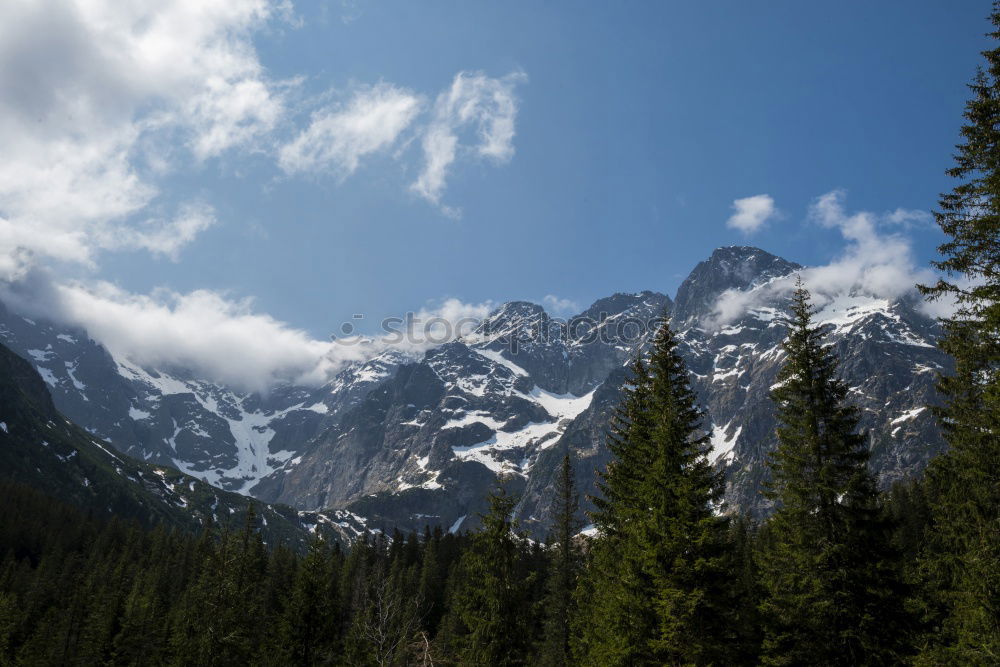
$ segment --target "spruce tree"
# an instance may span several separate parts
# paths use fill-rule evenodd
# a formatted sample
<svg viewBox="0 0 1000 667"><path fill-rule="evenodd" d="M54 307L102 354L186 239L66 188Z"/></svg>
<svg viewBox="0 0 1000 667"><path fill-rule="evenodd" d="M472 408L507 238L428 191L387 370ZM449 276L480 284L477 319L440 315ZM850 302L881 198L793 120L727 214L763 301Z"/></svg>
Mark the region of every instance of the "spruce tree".
<svg viewBox="0 0 1000 667"><path fill-rule="evenodd" d="M0 667L6 667L13 664L12 653L12 639L17 628L17 622L19 618L18 607L15 597L10 593L0 592Z"/></svg>
<svg viewBox="0 0 1000 667"><path fill-rule="evenodd" d="M722 663L729 647L723 604L726 576L724 571L726 520L713 511L721 493L721 478L706 459L707 439L682 360L677 353L677 342L667 324L657 332L647 366L640 357L632 365L632 375L613 419L607 444L614 458L602 475L592 517L599 535L592 546L593 556L580 601L586 608L577 621L581 638L576 651L581 662L600 665Z"/></svg>
<svg viewBox="0 0 1000 667"><path fill-rule="evenodd" d="M529 603L529 592L534 583L533 578L522 576L523 538L516 533L516 524L511 516L517 501L502 486L489 496L489 512L481 517L482 529L474 535L471 546L462 556L452 576L453 589L450 598L450 608L442 631L446 650L458 664L481 665L517 665L526 663L535 625L533 611Z"/></svg>
<svg viewBox="0 0 1000 667"><path fill-rule="evenodd" d="M921 565L925 576L927 619L932 629L922 655L928 663L949 660L979 664L1000 662L1000 466L1000 313L1000 46L983 52L986 68L980 68L970 86L973 95L967 103L955 165L946 173L959 181L952 191L942 195L935 218L948 240L938 248L942 259L934 264L946 275L935 285L920 288L932 299L953 300L956 312L942 321L946 333L938 345L955 359L955 373L940 379L939 387L946 403L937 413L949 450L929 466L927 491L931 509L931 528ZM1000 3L994 3L992 40L1000 40Z"/></svg>
<svg viewBox="0 0 1000 667"><path fill-rule="evenodd" d="M440 528L432 533L428 526L425 530L423 542L423 551L418 592L423 608L424 627L432 635L436 632L445 607L445 590L446 568L441 565L439 554L441 535Z"/></svg>
<svg viewBox="0 0 1000 667"><path fill-rule="evenodd" d="M571 617L574 612L574 593L582 565L580 550L575 540L577 532L580 527L577 515L579 500L575 487L570 455L567 450L556 479L554 510L555 529L549 541L551 565L546 594L543 606L546 613L545 639L542 648L540 662L545 665L563 666L573 664L571 652Z"/></svg>
<svg viewBox="0 0 1000 667"><path fill-rule="evenodd" d="M284 659L290 663L306 665L328 662L337 654L340 626L340 598L333 566L336 561L332 558L330 546L323 539L317 539L310 544L307 555L301 560L284 612L280 627Z"/></svg>
<svg viewBox="0 0 1000 667"><path fill-rule="evenodd" d="M794 294L789 332L783 348L787 356L772 393L778 414L778 447L769 460L772 476L767 496L778 505L765 530L762 564L766 596L761 608L765 619L764 662L768 664L817 664L826 665L889 664L898 662L904 649L907 627L901 604L904 591L900 582L899 561L891 545L891 527L883 514L873 476L868 472L866 437L858 432L859 410L847 402L848 387L836 377L836 358L823 344L823 328L813 324L809 295L800 282Z"/></svg>

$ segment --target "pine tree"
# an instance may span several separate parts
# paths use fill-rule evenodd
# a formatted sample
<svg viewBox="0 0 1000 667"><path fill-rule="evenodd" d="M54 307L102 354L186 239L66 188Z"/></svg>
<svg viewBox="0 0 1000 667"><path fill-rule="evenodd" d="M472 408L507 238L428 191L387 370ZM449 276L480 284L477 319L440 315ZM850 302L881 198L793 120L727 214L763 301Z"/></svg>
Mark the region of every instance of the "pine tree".
<svg viewBox="0 0 1000 667"><path fill-rule="evenodd" d="M921 563L927 590L927 613L933 630L922 655L927 662L950 660L973 663L1000 663L1000 468L996 465L1000 457L1000 46L983 52L987 67L979 69L970 87L972 95L965 109L961 143L949 174L960 183L941 197L935 219L948 238L938 249L943 258L934 264L947 275L935 285L921 288L930 298L955 301L955 313L942 321L946 332L939 346L955 358L955 372L938 383L946 402L937 415L950 450L932 462L927 474L931 517L930 535ZM1000 3L994 3L992 39L1000 40Z"/></svg>
<svg viewBox="0 0 1000 667"><path fill-rule="evenodd" d="M294 664L310 665L329 661L336 652L340 627L339 607L340 603L329 545L320 538L310 544L308 553L300 563L280 627L285 659Z"/></svg>
<svg viewBox="0 0 1000 667"><path fill-rule="evenodd" d="M574 612L574 593L582 566L582 557L575 539L580 526L577 517L579 499L576 493L570 454L566 451L556 481L554 511L555 527L553 537L549 541L552 565L543 607L546 612L545 640L542 648L540 662L545 665L563 666L573 664L571 652L571 617Z"/></svg>
<svg viewBox="0 0 1000 667"><path fill-rule="evenodd" d="M0 592L0 667L6 667L13 664L12 653L12 639L17 627L17 621L19 617L18 606L14 595L10 593Z"/></svg>
<svg viewBox="0 0 1000 667"><path fill-rule="evenodd" d="M813 324L808 292L799 284L793 298L792 317L784 347L787 357L772 395L777 408L779 444L770 461L772 477L767 494L778 506L767 526L762 563L767 594L761 609L765 617L764 661L769 664L889 664L898 662L906 636L898 560L891 546L891 527L883 515L874 479L867 467L866 437L858 432L859 411L846 402L848 387L836 378L836 358L823 344L823 329Z"/></svg>
<svg viewBox="0 0 1000 667"><path fill-rule="evenodd" d="M532 577L525 577L521 568L523 540L516 532L517 526L512 516L516 501L502 486L489 496L489 511L481 517L483 529L474 535L471 547L463 554L452 577L453 585L448 615L443 622L444 642L449 653L458 664L481 665L518 665L526 662L536 626L533 611L529 603L529 592L534 583Z"/></svg>
<svg viewBox="0 0 1000 667"><path fill-rule="evenodd" d="M758 664L762 637L762 626L759 608L763 597L763 589L758 561L759 527L746 515L736 515L730 522L728 536L728 554L727 569L731 582L727 588L728 598L724 604L732 611L728 627L731 634L728 638L732 648L727 652L727 663L732 664Z"/></svg>
<svg viewBox="0 0 1000 667"><path fill-rule="evenodd" d="M423 616L425 628L432 635L436 632L445 607L445 588L446 570L440 562L439 553L441 538L440 528L433 533L427 528L424 536L422 561L418 591L423 608Z"/></svg>
<svg viewBox="0 0 1000 667"><path fill-rule="evenodd" d="M721 479L708 462L706 454L707 439L683 363L676 350L677 343L667 324L657 332L648 365L637 358L622 402L613 419L608 445L614 458L602 475L601 497L592 499L597 509L591 514L600 537L593 544L593 558L581 603L587 607L577 620L581 637L576 652L582 662L599 665L722 663L729 646L725 624L726 610L722 608L726 578L724 568L726 520L715 514L713 505L721 496Z"/></svg>

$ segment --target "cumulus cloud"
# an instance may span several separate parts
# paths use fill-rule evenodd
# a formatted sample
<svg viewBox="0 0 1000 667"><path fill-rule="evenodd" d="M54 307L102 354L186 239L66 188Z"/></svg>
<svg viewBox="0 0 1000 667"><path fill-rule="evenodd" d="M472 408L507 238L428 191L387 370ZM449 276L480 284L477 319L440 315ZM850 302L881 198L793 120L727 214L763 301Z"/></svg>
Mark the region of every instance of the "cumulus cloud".
<svg viewBox="0 0 1000 667"><path fill-rule="evenodd" d="M549 312L555 315L579 312L580 308L575 301L549 294L543 298L543 302Z"/></svg>
<svg viewBox="0 0 1000 667"><path fill-rule="evenodd" d="M460 72L454 79L450 88L439 95L435 102L432 119L423 133L421 143L424 155L424 166L416 181L411 186L412 191L435 205L441 205L441 198L446 187L449 170L461 154L468 154L500 164L508 162L514 154L515 121L518 108L515 87L527 78L523 73L515 72L501 78L491 78L482 73ZM459 132L472 130L471 145L461 143ZM457 210L444 207L445 211L457 215Z"/></svg>
<svg viewBox="0 0 1000 667"><path fill-rule="evenodd" d="M760 194L749 197L734 200L732 206L734 213L726 222L727 227L739 230L745 234L752 234L762 228L765 223L776 215L776 210L773 198L766 194Z"/></svg>
<svg viewBox="0 0 1000 667"><path fill-rule="evenodd" d="M915 284L934 281L933 272L927 268L918 266L913 256L911 240L899 233L886 233L884 225L885 219L866 211L847 213L843 204L846 194L842 189L819 196L810 209L810 218L825 227L838 229L848 243L846 250L839 259L826 266L809 269L807 276L815 291L822 293L835 293L855 288L877 296L896 298L913 291Z"/></svg>
<svg viewBox="0 0 1000 667"><path fill-rule="evenodd" d="M809 208L809 221L824 227L838 230L846 242L843 252L828 265L804 268L800 273L805 285L813 295L815 304L821 306L836 294L855 292L882 298L893 299L913 294L917 283L932 283L937 279L929 268L919 266L914 257L911 240L901 234L888 231L888 227L898 224L892 213L879 215L866 211L848 212L843 205L847 194L842 190L835 190L818 197ZM715 324L725 324L739 317L749 310L793 289L797 276L788 276L748 291L726 290L715 303ZM938 305L933 313L929 305L923 308L929 314L937 314Z"/></svg>
<svg viewBox="0 0 1000 667"><path fill-rule="evenodd" d="M898 208L884 215L885 222L907 229L924 227L928 227L932 225L934 221L933 215L928 211Z"/></svg>
<svg viewBox="0 0 1000 667"><path fill-rule="evenodd" d="M135 225L116 229L111 233L107 230L100 230L104 234L108 234L107 238L100 240L103 247L113 249L144 249L155 255L161 255L177 262L180 250L197 237L200 232L216 223L215 211L205 203L190 203L181 207L176 216L168 220L163 220L154 218Z"/></svg>
<svg viewBox="0 0 1000 667"><path fill-rule="evenodd" d="M422 103L419 97L410 92L387 83L380 83L358 91L346 105L329 107L313 113L309 126L279 150L279 165L288 174L319 169L335 168L343 177L353 173L357 168L362 157L388 148L394 144L402 131L410 125L419 111Z"/></svg>
<svg viewBox="0 0 1000 667"><path fill-rule="evenodd" d="M413 320L413 325L409 327L410 341L404 342L403 346L415 351L425 350L434 344L446 342L459 338L474 331L482 320L490 314L496 305L491 302L475 303L467 303L455 298L448 298L420 309Z"/></svg>
<svg viewBox="0 0 1000 667"><path fill-rule="evenodd" d="M132 229L133 216L147 207L159 194L152 172L171 168L164 161L165 147L180 143L196 160L204 160L236 147L246 147L273 128L285 110L279 86L267 79L251 42L251 32L284 11L283 6L261 0L171 0L121 3L102 0L0 2L0 138L5 153L0 170L0 278L14 278L28 268L27 257L92 265L95 250L111 247L143 247L172 257L205 226L211 215L192 204L177 211L174 222L162 226L182 232L172 243L163 232L150 231L150 220L138 220L143 229Z"/></svg>
<svg viewBox="0 0 1000 667"><path fill-rule="evenodd" d="M470 304L451 298L426 306L409 318L411 331L405 336L380 331L374 336L335 340L316 338L264 313L255 312L252 299L234 299L212 290L197 290L184 294L161 288L150 295L136 295L106 282L56 282L48 271L35 269L21 282L1 286L0 297L20 312L84 328L92 338L101 342L113 355L152 368L178 369L243 390L265 391L281 381L318 386L352 363L363 361L391 348L415 357L435 345L450 341L468 332L493 309L492 303Z"/></svg>
<svg viewBox="0 0 1000 667"><path fill-rule="evenodd" d="M104 344L112 353L149 366L176 366L192 369L211 378L245 388L263 389L280 380L313 381L324 379L327 364L326 357L332 346L331 342L314 340L305 333L264 314L254 313L250 300L232 301L215 292L199 290L184 295L164 290L149 296L130 294L105 282L92 286L77 284L57 285L58 305L64 318L85 327L90 335Z"/></svg>
<svg viewBox="0 0 1000 667"><path fill-rule="evenodd" d="M515 100L513 90L521 75L492 79L481 74L460 73L428 114L421 95L385 82L359 88L343 104L315 109L306 127L293 132L287 145L276 145L303 109L290 106L300 79L276 80L269 76L253 44L254 33L279 21L294 22L288 0L43 0L23 2L0 2L0 143L0 298L13 308L82 327L114 353L142 364L185 367L204 378L259 390L281 381L320 383L345 365L381 351L389 342L381 335L352 347L314 338L253 308L253 303L213 291L134 293L98 280L67 280L66 275L95 277L102 251L141 250L172 260L216 220L216 211L206 201L182 201L165 190L168 176L183 166L208 167L213 159L236 152L273 154L286 174L325 169L349 176L370 155L391 149L409 129L424 136L427 159L420 192L438 202L451 164L467 153L501 163L513 155ZM447 321L487 308L447 301L421 312Z"/></svg>

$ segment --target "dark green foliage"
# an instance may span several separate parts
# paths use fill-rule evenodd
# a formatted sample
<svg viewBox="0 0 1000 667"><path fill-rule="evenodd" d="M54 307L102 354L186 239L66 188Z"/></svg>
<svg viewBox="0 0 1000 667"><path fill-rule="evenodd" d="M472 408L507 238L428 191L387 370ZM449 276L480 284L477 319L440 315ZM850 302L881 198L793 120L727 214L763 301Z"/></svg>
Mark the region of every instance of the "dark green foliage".
<svg viewBox="0 0 1000 667"><path fill-rule="evenodd" d="M493 496L481 533L455 536L437 529L418 535L362 536L345 555L338 546L317 539L302 557L280 545L266 549L252 511L239 532L209 526L199 535L94 517L25 486L0 481L0 628L0 664L340 665L439 664L448 655L465 664L525 664L545 645L542 598L548 573L557 567L550 552L516 534L509 517L515 501L501 491Z"/></svg>
<svg viewBox="0 0 1000 667"><path fill-rule="evenodd" d="M762 621L759 609L764 593L757 553L759 544L759 528L746 515L738 515L730 522L728 539L729 545L725 576L731 580L724 590L728 595L723 602L731 611L728 617L726 662L730 664L757 664L762 640Z"/></svg>
<svg viewBox="0 0 1000 667"><path fill-rule="evenodd" d="M943 321L946 333L939 346L955 358L955 374L941 378L940 388L946 400L938 415L950 450L931 464L927 474L931 520L922 564L923 607L930 630L923 644L922 659L928 663L955 662L986 664L1000 663L1000 469L997 464L1000 459L1000 47L984 51L985 67L979 70L970 86L972 96L965 108L962 141L948 174L959 181L952 191L941 196L936 219L948 240L938 248L942 258L936 265L948 275L934 286L921 288L930 298L956 301L956 313ZM992 39L1000 39L1000 4L994 4Z"/></svg>
<svg viewBox="0 0 1000 667"><path fill-rule="evenodd" d="M633 364L631 383L614 418L608 444L614 459L603 474L593 519L600 536L593 544L593 554L581 603L585 608L578 620L580 639L577 649L581 662L603 665L647 663L665 664L721 662L731 647L727 618L732 610L723 607L729 582L724 569L727 561L726 520L712 510L721 493L721 480L706 458L707 437L671 330L665 324L656 336L648 365L640 359Z"/></svg>
<svg viewBox="0 0 1000 667"><path fill-rule="evenodd" d="M762 557L766 596L762 605L765 623L764 658L768 664L894 664L905 653L907 626L901 603L905 592L898 576L898 557L891 544L891 527L882 510L874 479L867 467L866 437L858 433L858 410L847 403L847 386L836 378L836 360L823 345L822 329L813 325L808 293L800 284L793 298L793 317L784 347L787 357L772 395L777 407L779 445L770 462L773 477L768 495L778 507L767 525Z"/></svg>
<svg viewBox="0 0 1000 667"><path fill-rule="evenodd" d="M329 544L317 539L310 547L306 555L298 564L284 603L278 626L283 657L293 664L314 664L330 660L337 654L339 637L342 629L339 615L341 608L338 571L339 560L332 551Z"/></svg>
<svg viewBox="0 0 1000 667"><path fill-rule="evenodd" d="M511 518L517 500L508 495L502 486L489 496L489 512L482 516L482 530L472 537L472 543L459 562L453 580L449 612L444 621L444 643L449 656L459 664L482 665L516 665L525 663L532 646L537 624L531 598L531 589L535 585L536 574L531 570L524 536L516 533L516 525Z"/></svg>
<svg viewBox="0 0 1000 667"><path fill-rule="evenodd" d="M543 606L545 613L545 639L539 659L541 665L563 666L573 664L571 649L571 620L575 613L574 595L583 564L579 541L577 536L580 526L576 517L579 506L579 498L575 489L571 460L568 451L564 456L556 482L554 510L555 528L548 542L552 564Z"/></svg>

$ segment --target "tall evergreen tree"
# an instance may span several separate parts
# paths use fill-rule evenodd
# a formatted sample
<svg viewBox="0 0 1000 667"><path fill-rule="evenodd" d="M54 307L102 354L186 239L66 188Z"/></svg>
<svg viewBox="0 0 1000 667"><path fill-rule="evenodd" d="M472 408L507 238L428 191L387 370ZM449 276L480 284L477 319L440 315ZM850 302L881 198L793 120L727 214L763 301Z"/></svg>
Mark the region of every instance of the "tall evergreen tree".
<svg viewBox="0 0 1000 667"><path fill-rule="evenodd" d="M867 467L866 437L858 432L859 411L847 403L848 387L836 378L836 358L823 344L823 329L813 324L808 292L799 284L793 296L792 317L784 347L787 357L772 395L777 409L779 446L770 459L772 478L767 494L778 506L767 526L762 564L767 592L762 607L765 620L764 661L769 664L891 664L899 661L905 640L906 625L901 603L903 592L895 553L890 545L891 528L882 513L874 479Z"/></svg>
<svg viewBox="0 0 1000 667"><path fill-rule="evenodd" d="M602 474L601 497L593 499L597 510L591 515L600 537L593 544L593 558L581 602L587 610L579 616L580 639L577 651L582 662L599 665L722 663L729 647L723 605L726 520L714 512L713 504L721 496L721 479L706 459L707 439L682 360L677 353L677 342L667 324L657 332L648 365L638 358L633 364L631 380L612 422L608 445L614 458Z"/></svg>
<svg viewBox="0 0 1000 667"><path fill-rule="evenodd" d="M6 667L13 664L11 653L12 638L17 628L17 620L19 617L17 605L14 595L9 593L0 593L0 667Z"/></svg>
<svg viewBox="0 0 1000 667"><path fill-rule="evenodd" d="M460 664L497 666L525 664L533 637L534 619L528 592L534 583L532 576L525 577L521 565L524 540L516 532L516 524L511 517L517 501L501 487L489 496L489 512L482 516L482 530L474 535L471 547L462 557L452 577L454 583L448 616L444 620L444 643L449 654Z"/></svg>
<svg viewBox="0 0 1000 667"><path fill-rule="evenodd" d="M545 639L541 654L541 664L559 666L572 665L570 618L574 612L574 593L582 565L582 558L579 547L576 543L576 534L580 527L577 515L579 500L575 487L570 453L566 451L556 480L554 510L555 528L549 541L552 563L544 604L546 615Z"/></svg>
<svg viewBox="0 0 1000 667"><path fill-rule="evenodd" d="M333 566L338 563L332 558L330 546L323 539L316 539L310 546L307 554L300 564L285 608L280 628L284 658L294 664L309 665L329 662L337 652L341 621L340 614L340 597Z"/></svg>
<svg viewBox="0 0 1000 667"><path fill-rule="evenodd" d="M960 182L940 199L936 220L948 238L939 248L942 259L934 264L947 275L935 285L921 288L930 298L952 300L957 305L954 314L942 321L946 332L939 346L955 358L955 374L942 378L939 386L946 403L937 413L950 450L933 461L928 471L928 494L931 507L931 529L922 563L929 592L928 613L932 631L923 654L928 663L949 660L973 663L1000 663L1000 466L1000 313L1000 46L983 52L987 65L978 71L970 87L973 95L967 104L955 164L947 173ZM991 38L1000 41L1000 2L993 5Z"/></svg>

